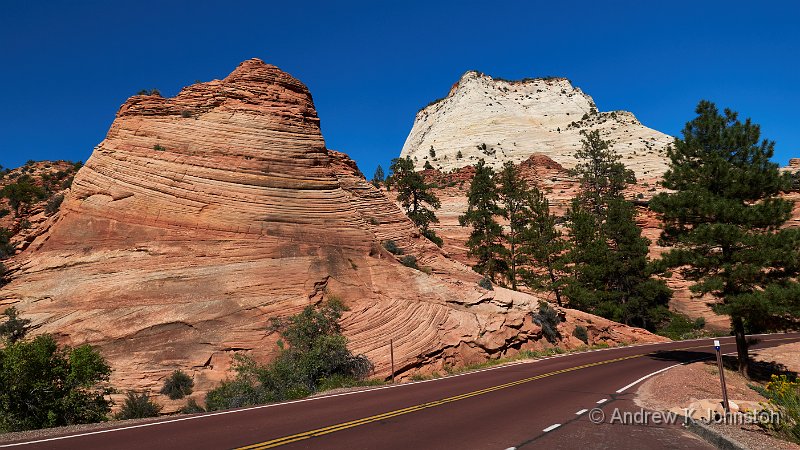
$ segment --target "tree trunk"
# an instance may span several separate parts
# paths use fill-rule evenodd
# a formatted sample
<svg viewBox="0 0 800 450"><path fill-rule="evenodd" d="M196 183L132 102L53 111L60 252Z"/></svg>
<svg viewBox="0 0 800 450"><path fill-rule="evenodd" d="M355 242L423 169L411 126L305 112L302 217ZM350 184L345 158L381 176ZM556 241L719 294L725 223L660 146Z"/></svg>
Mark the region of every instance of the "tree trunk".
<svg viewBox="0 0 800 450"><path fill-rule="evenodd" d="M738 369L739 373L748 378L749 361L748 348L742 317L736 317L732 319L737 349L738 361Z"/></svg>
<svg viewBox="0 0 800 450"><path fill-rule="evenodd" d="M551 282L551 286L553 291L555 294L557 304L559 307L563 306L560 294L560 291L556 285L557 281L554 272L551 267L548 267L548 271Z"/></svg>

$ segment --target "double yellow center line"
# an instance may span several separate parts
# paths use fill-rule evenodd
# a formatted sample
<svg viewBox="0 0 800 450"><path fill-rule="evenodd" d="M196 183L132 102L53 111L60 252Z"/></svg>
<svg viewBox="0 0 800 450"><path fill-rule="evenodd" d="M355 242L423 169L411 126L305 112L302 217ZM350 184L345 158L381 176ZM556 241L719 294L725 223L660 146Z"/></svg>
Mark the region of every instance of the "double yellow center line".
<svg viewBox="0 0 800 450"><path fill-rule="evenodd" d="M350 428L391 418L450 403L500 390L556 375L596 366L602 365L645 356L647 354L637 354L573 367L555 371L475 391L413 406L384 413L360 419L313 430L263 442L240 448L237 450L255 450L268 449L295 442L332 433Z"/></svg>
<svg viewBox="0 0 800 450"><path fill-rule="evenodd" d="M561 374L588 368L646 356L657 353L656 351L595 362L550 372L471 392L384 413L364 418L312 430L242 447L236 450L257 450L273 448L292 443L379 421L388 419L450 403L516 386ZM707 345L660 350L666 352L673 351L682 351L709 347ZM798 338L784 338L768 340L773 341L789 340Z"/></svg>

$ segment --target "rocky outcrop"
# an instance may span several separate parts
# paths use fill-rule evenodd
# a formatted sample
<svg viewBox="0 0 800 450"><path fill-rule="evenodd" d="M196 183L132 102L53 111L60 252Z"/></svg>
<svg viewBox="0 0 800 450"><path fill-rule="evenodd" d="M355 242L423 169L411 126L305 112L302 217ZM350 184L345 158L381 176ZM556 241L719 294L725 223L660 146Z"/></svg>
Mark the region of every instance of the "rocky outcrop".
<svg viewBox="0 0 800 450"><path fill-rule="evenodd" d="M75 178L71 191L49 227L10 264L12 282L0 291L0 306L15 305L36 325L36 332L52 332L67 344L96 344L114 367L112 382L119 389L157 389L168 373L179 368L192 374L199 394L227 376L232 354L244 351L263 361L275 354L277 335L266 330L270 317L289 315L335 294L350 308L342 322L353 351L366 354L375 364L377 376L389 375L388 339L394 339L396 366L401 377L443 364L456 365L548 345L529 315L539 302L536 297L502 290L488 292L476 286L479 276L419 235L419 231L383 193L367 183L349 157L326 149L310 93L297 79L259 60L248 60L224 79L188 86L172 99L149 94L133 96L121 107L108 134ZM596 321L591 342L638 342L659 340L654 335L565 310L563 346L575 346L568 329L577 321ZM404 266L380 245L389 238L418 260L419 270Z"/></svg>
<svg viewBox="0 0 800 450"><path fill-rule="evenodd" d="M603 138L610 141L628 167L634 170L639 179L657 178L663 174L667 166L665 148L673 142L670 136L644 126L629 111L599 112L592 98L563 78L546 78L509 81L495 78L473 71L464 74L446 97L427 106L418 112L412 129L401 152L402 157L408 156L415 160L420 169L426 160L435 168L445 171L474 164L481 158L496 169L506 161L520 163L535 153L542 153L567 168L575 166L574 153L580 146L582 130L599 130Z"/></svg>

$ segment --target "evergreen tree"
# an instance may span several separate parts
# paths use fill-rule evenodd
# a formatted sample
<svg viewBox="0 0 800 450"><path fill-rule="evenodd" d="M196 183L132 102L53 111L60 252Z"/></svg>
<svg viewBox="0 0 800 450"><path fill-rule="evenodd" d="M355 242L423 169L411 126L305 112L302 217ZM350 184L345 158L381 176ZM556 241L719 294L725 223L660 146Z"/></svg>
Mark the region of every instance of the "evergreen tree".
<svg viewBox="0 0 800 450"><path fill-rule="evenodd" d="M377 189L383 183L385 179L385 175L383 170L380 164L379 164L376 169L372 178L371 182Z"/></svg>
<svg viewBox="0 0 800 450"><path fill-rule="evenodd" d="M11 307L6 309L3 313L6 318L5 322L0 325L0 337L9 344L12 344L24 338L29 330L31 321L28 319L21 319L15 307Z"/></svg>
<svg viewBox="0 0 800 450"><path fill-rule="evenodd" d="M424 236L439 246L443 243L441 238L430 228L430 224L439 222L433 210L441 207L440 200L430 190L430 186L426 184L422 175L414 170L414 164L410 157L394 159L390 168L393 174L392 181L398 191L397 200L405 208L407 216L417 225Z"/></svg>
<svg viewBox="0 0 800 450"><path fill-rule="evenodd" d="M561 233L556 227L556 217L550 213L548 200L541 191L534 187L527 193L525 200L527 204L523 210L524 217L520 251L524 260L530 267L522 270L521 275L527 286L531 288L546 290L553 293L558 305L562 306L561 292L563 283L562 278L566 270L564 254L568 246Z"/></svg>
<svg viewBox="0 0 800 450"><path fill-rule="evenodd" d="M506 276L512 289L516 290L520 269L524 262L523 255L520 249L521 237L529 215L526 211L526 199L527 183L520 176L514 162L508 161L504 165L501 171L498 175L500 188L498 192L504 218L508 221L508 232L504 234L504 241L506 245L506 263L507 271Z"/></svg>
<svg viewBox="0 0 800 450"><path fill-rule="evenodd" d="M800 228L781 228L791 216L793 202L778 197L780 193L789 189L791 184L790 176L780 174L777 164L770 161L774 150L774 142L760 139L760 127L747 119L742 123L735 112L727 109L721 115L713 103L701 100L696 109L697 117L688 123L669 151L670 167L664 177L663 186L673 191L657 195L651 202L651 208L662 214L665 227L660 242L674 247L663 259L664 266L678 267L686 278L695 282L691 290L698 295L708 294L718 299L716 311L729 315L736 339L740 373L746 374L748 366L747 332L759 332L797 326L800 313L800 286L796 281L800 268Z"/></svg>
<svg viewBox="0 0 800 450"><path fill-rule="evenodd" d="M468 207L466 213L459 217L460 226L472 226L472 231L467 242L469 256L476 257L478 261L473 267L475 271L484 275L494 282L498 273L505 273L507 268L504 259L505 249L502 243L502 228L494 217L502 214L502 208L498 205L499 197L498 190L494 180L494 171L486 165L482 158L475 166L476 171L468 193Z"/></svg>
<svg viewBox="0 0 800 450"><path fill-rule="evenodd" d="M634 174L619 161L619 157L595 131L585 134L582 149L575 154L579 161L575 172L581 180L581 193L574 201L569 213L571 246L568 256L573 268L564 292L573 307L630 325L653 329L657 323L665 317L671 292L662 280L652 278L652 267L648 258L649 240L641 236L641 230L635 222L635 207L622 196L626 186L635 181Z"/></svg>
<svg viewBox="0 0 800 450"><path fill-rule="evenodd" d="M597 217L601 217L608 199L621 197L626 186L635 182L634 172L628 169L620 162L621 158L615 151L611 149L609 143L601 138L598 130L587 132L582 129L582 147L574 155L578 162L571 174L579 177L581 188L581 199L584 205Z"/></svg>

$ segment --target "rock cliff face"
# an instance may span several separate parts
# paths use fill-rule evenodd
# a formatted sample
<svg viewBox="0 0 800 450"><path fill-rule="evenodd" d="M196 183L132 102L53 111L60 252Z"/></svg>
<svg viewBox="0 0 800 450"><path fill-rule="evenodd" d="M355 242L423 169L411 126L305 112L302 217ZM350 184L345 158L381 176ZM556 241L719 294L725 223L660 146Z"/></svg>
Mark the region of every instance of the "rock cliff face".
<svg viewBox="0 0 800 450"><path fill-rule="evenodd" d="M563 78L554 78L506 81L472 71L464 74L451 90L447 97L429 105L418 112L412 129L401 152L401 157L409 156L416 161L419 169L428 160L434 168L446 171L476 163L481 157L496 169L506 161L520 163L535 153L543 153L568 169L575 165L573 155L580 146L581 130L600 130L602 138L612 141L612 146L623 158L624 163L635 172L638 179L656 178L663 174L667 166L665 149L672 141L671 137L642 125L629 111L599 112L592 98Z"/></svg>
<svg viewBox="0 0 800 450"><path fill-rule="evenodd" d="M226 376L233 352L244 351L264 361L275 353L277 336L266 331L269 317L289 315L335 294L350 308L343 321L353 351L366 354L375 364L377 376L389 375L388 340L394 338L396 367L401 376L547 345L529 313L537 306L537 298L500 289L488 292L476 286L478 276L425 239L399 209L366 181L349 157L326 149L310 93L297 79L259 60L248 60L226 78L187 87L172 99L149 94L133 96L121 107L108 134L78 174L58 214L22 254L7 262L12 281L0 291L0 306L15 305L36 325L36 332L52 332L67 344L96 344L115 369L112 382L119 389L158 389L163 378L177 368L193 374L199 394ZM561 346L578 346L570 331L577 323L589 327L591 343L655 341L658 336L566 309ZM389 238L419 260L420 271L404 266L380 245Z"/></svg>

